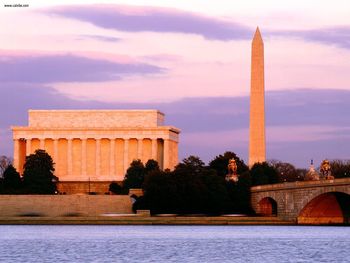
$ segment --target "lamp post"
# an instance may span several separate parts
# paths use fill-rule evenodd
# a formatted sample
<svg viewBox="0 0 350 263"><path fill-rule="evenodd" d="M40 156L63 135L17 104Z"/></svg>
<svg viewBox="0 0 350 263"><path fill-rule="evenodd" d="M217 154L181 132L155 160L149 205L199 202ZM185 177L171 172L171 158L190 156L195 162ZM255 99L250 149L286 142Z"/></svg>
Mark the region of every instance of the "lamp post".
<svg viewBox="0 0 350 263"><path fill-rule="evenodd" d="M54 193L57 194L58 194L57 188L56 185L58 181L56 176L54 176L51 180L54 185L55 183L55 187L56 189Z"/></svg>

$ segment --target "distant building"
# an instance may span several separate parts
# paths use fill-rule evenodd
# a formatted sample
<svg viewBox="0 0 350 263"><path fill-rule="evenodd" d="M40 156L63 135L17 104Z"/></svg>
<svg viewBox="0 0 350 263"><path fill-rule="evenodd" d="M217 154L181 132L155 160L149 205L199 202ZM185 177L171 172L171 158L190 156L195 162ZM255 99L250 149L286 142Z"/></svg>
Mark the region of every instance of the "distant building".
<svg viewBox="0 0 350 263"><path fill-rule="evenodd" d="M178 162L178 145L180 129L170 126L163 126L164 114L156 110L29 110L29 125L24 127L12 127L14 144L14 165L21 174L26 156L32 153L37 149L45 149L52 157L55 164L55 175L59 177L60 183L59 188L61 192L74 193L93 191L99 192L108 191L108 186L111 181L122 181L129 164L135 159L141 159L144 163L149 159L154 159L158 161L162 169L173 169Z"/></svg>

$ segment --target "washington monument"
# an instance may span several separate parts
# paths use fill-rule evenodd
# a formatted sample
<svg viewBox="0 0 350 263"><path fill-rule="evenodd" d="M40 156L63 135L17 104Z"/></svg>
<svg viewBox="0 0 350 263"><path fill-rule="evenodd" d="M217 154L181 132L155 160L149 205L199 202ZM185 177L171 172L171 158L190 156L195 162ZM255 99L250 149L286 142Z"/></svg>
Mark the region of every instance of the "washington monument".
<svg viewBox="0 0 350 263"><path fill-rule="evenodd" d="M264 46L262 38L259 29L257 27L252 43L251 71L251 82L250 105L250 126L249 149L249 167L252 167L255 163L262 162L266 161L265 138L265 118L264 95Z"/></svg>

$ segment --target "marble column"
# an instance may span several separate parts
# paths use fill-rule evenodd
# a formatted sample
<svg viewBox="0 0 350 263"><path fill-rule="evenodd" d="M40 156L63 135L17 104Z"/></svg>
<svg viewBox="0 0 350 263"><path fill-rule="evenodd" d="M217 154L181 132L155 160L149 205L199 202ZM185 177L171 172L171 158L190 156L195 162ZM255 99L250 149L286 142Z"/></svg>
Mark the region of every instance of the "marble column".
<svg viewBox="0 0 350 263"><path fill-rule="evenodd" d="M72 170L73 166L72 159L72 139L68 138L70 139L67 139L67 165L68 169L67 174L70 176L72 176Z"/></svg>
<svg viewBox="0 0 350 263"><path fill-rule="evenodd" d="M84 180L87 174L87 167L86 163L87 159L87 140L88 139L84 138L82 140L81 138L82 144L82 146L81 151L82 149L81 155L81 159L82 157L81 162L81 172L83 178L84 176Z"/></svg>
<svg viewBox="0 0 350 263"><path fill-rule="evenodd" d="M19 163L20 145L20 141L17 139L12 140L14 141L14 160L13 162L14 166L18 172L20 170Z"/></svg>
<svg viewBox="0 0 350 263"><path fill-rule="evenodd" d="M116 173L115 172L115 140L116 139L112 138L110 140L110 167L109 172L112 180L113 177L114 178Z"/></svg>
<svg viewBox="0 0 350 263"><path fill-rule="evenodd" d="M29 156L31 153L31 139L26 139L26 156Z"/></svg>
<svg viewBox="0 0 350 263"><path fill-rule="evenodd" d="M58 162L58 139L56 138L54 139L53 140L53 159L56 165Z"/></svg>
<svg viewBox="0 0 350 263"><path fill-rule="evenodd" d="M169 139L164 139L164 150L163 148L164 152L163 155L164 159L163 164L163 169L166 170L164 169L169 169L170 167L170 158L169 153L170 147L170 143Z"/></svg>
<svg viewBox="0 0 350 263"><path fill-rule="evenodd" d="M96 139L96 176L97 178L100 174L101 164L101 139Z"/></svg>
<svg viewBox="0 0 350 263"><path fill-rule="evenodd" d="M124 171L124 176L126 172L129 167L129 139L124 139L124 163L123 167Z"/></svg>
<svg viewBox="0 0 350 263"><path fill-rule="evenodd" d="M157 158L158 158L157 154L158 155L157 139L152 139L151 146L151 158L154 160L158 161Z"/></svg>
<svg viewBox="0 0 350 263"><path fill-rule="evenodd" d="M40 138L39 140L40 142L39 149L44 150L45 150L45 138Z"/></svg>
<svg viewBox="0 0 350 263"><path fill-rule="evenodd" d="M143 162L143 139L138 139L137 142L138 142L137 145L137 158Z"/></svg>

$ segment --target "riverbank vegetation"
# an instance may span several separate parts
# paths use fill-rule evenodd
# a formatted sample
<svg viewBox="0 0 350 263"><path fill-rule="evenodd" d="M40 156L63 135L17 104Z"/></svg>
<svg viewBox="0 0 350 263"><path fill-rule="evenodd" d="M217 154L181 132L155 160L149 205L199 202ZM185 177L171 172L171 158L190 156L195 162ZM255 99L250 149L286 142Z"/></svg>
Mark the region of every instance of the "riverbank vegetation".
<svg viewBox="0 0 350 263"><path fill-rule="evenodd" d="M58 178L54 174L54 164L52 159L50 155L43 150L36 150L34 154L27 156L25 161L23 174L22 178L10 162L4 170L2 177L0 181L0 194L53 194L57 193L57 189L56 184L58 182Z"/></svg>
<svg viewBox="0 0 350 263"><path fill-rule="evenodd" d="M129 188L143 188L144 195L137 198L134 206L134 210L141 209L149 209L154 214L160 213L183 214L209 214L213 215L233 213L249 214L253 211L250 206L250 187L254 185L277 182L277 173L273 167L266 163L254 165L250 171L247 166L234 152L226 152L222 155L217 156L207 165L198 157L194 156L190 156L177 165L173 171L166 170L161 172L155 160L149 160L144 167L140 160L134 161L128 170L123 183L124 187L133 186ZM230 159L234 159L237 165L237 171L239 178L237 182L224 180L228 170L228 163ZM262 176L263 181L258 175Z"/></svg>
<svg viewBox="0 0 350 263"><path fill-rule="evenodd" d="M297 169L291 164L274 160L267 162L254 164L250 170L245 163L234 152L227 152L217 156L206 165L199 157L194 156L190 156L177 165L173 171L161 171L156 161L150 159L144 167L140 160L135 160L131 165L127 172L122 188L142 188L144 193L143 197L137 197L133 209L150 209L152 214L164 213L173 214L209 214L213 215L233 213L248 214L254 213L250 206L250 187L254 186L287 182L302 181L307 171L306 169ZM237 182L224 180L228 170L228 164L230 159L234 159L237 165L237 171L239 178ZM346 162L333 161L334 167L334 174L336 178L344 177L349 169Z"/></svg>
<svg viewBox="0 0 350 263"><path fill-rule="evenodd" d="M297 169L291 164L274 160L267 162L254 164L250 169L234 152L226 152L217 156L206 165L199 157L190 156L178 164L173 171L160 169L159 164L154 160L149 160L144 164L139 160L134 160L128 168L123 183L111 182L109 189L109 193L120 194L128 194L129 189L142 188L144 196L134 196L136 201L133 206L134 210L141 209L150 209L152 214L164 213L175 214L204 214L215 215L232 213L249 214L253 211L250 206L250 187L260 185L298 181L302 181L307 171L306 169ZM57 194L56 184L59 180L54 174L54 164L52 158L43 150L38 150L26 158L22 177L12 165L10 158L0 158L0 194ZM331 160L332 174L335 178L350 177L350 161ZM228 170L228 164L231 159L235 160L237 167L238 180L225 180Z"/></svg>

